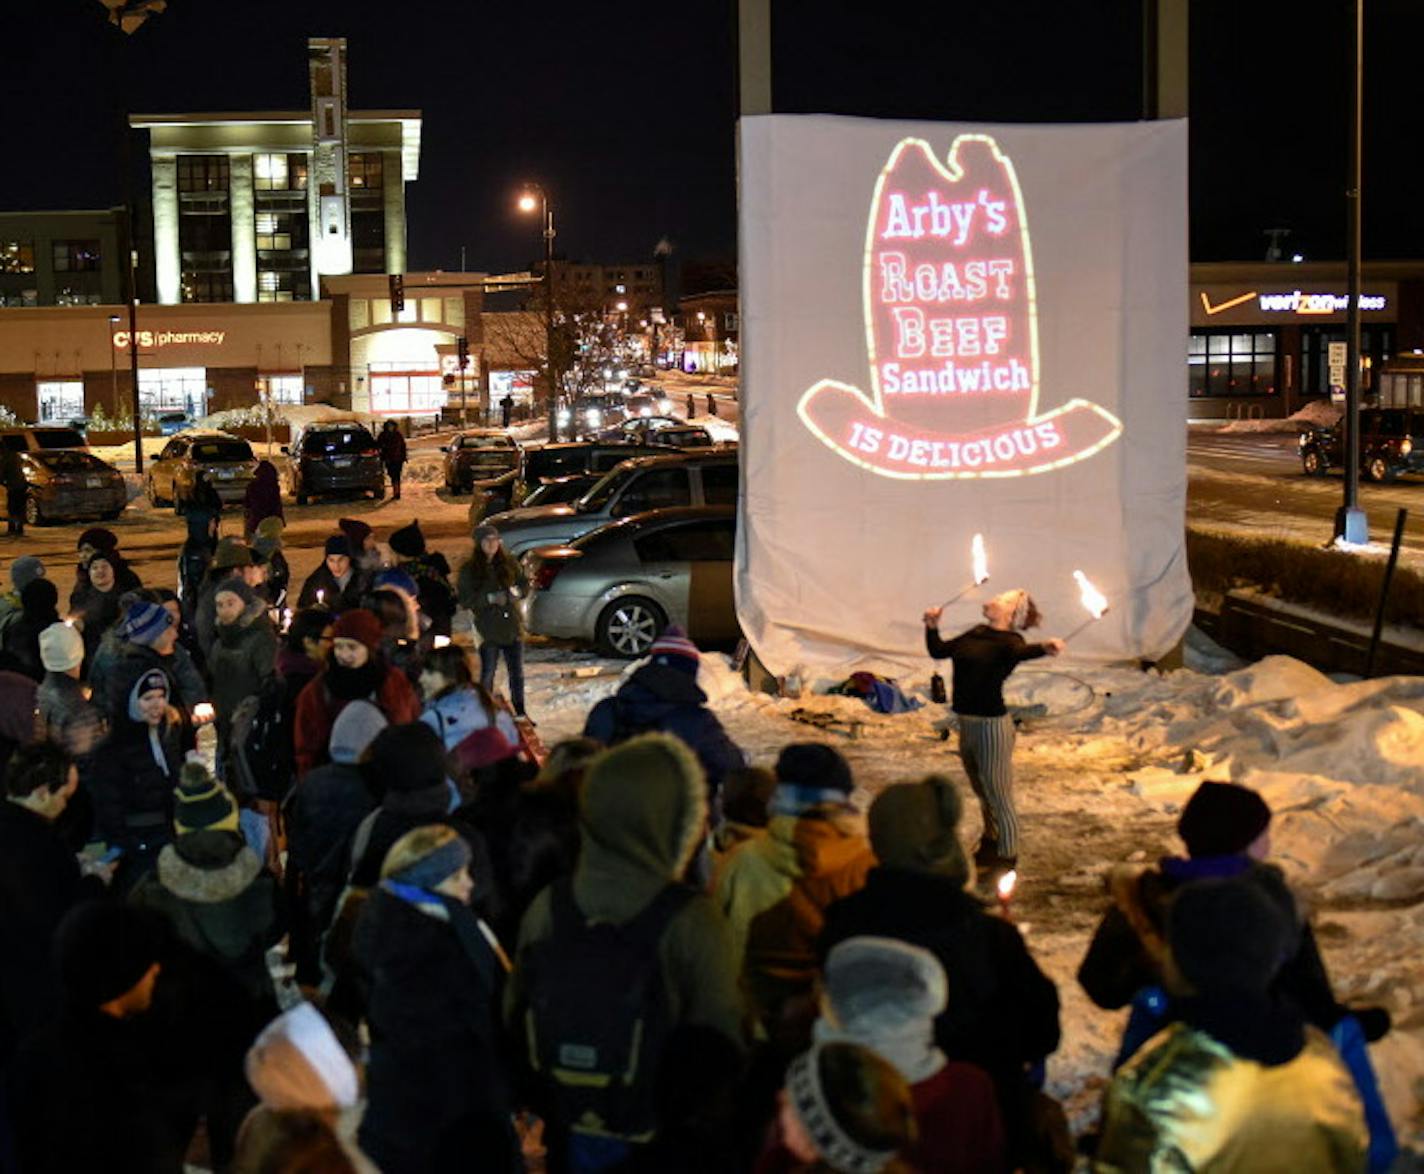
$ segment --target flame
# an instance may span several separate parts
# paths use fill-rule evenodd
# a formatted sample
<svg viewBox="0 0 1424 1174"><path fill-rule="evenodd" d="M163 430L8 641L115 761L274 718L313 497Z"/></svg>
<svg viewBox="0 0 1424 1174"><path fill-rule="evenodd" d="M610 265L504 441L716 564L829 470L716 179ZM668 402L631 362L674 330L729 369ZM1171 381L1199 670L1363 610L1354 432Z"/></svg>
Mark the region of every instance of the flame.
<svg viewBox="0 0 1424 1174"><path fill-rule="evenodd" d="M988 580L989 576L985 546L982 533L975 533L972 538L971 549L972 553L973 579L976 586L981 584Z"/></svg>
<svg viewBox="0 0 1424 1174"><path fill-rule="evenodd" d="M1006 903L1013 896L1017 882L1017 870L1010 869L997 880L997 893L1000 900Z"/></svg>
<svg viewBox="0 0 1424 1174"><path fill-rule="evenodd" d="M1094 620L1099 619L1107 612L1109 605L1107 598L1088 580L1081 570L1074 570L1073 576L1080 586L1080 600L1083 606Z"/></svg>
<svg viewBox="0 0 1424 1174"><path fill-rule="evenodd" d="M447 647L452 643L450 636L436 634L433 638L433 648L437 649Z"/></svg>
<svg viewBox="0 0 1424 1174"><path fill-rule="evenodd" d="M320 606L324 603L324 589L319 589L316 593L317 604Z"/></svg>
<svg viewBox="0 0 1424 1174"><path fill-rule="evenodd" d="M215 710L212 704L208 702L200 702L194 706L192 713L193 719L200 724L206 723L214 719L215 715Z"/></svg>

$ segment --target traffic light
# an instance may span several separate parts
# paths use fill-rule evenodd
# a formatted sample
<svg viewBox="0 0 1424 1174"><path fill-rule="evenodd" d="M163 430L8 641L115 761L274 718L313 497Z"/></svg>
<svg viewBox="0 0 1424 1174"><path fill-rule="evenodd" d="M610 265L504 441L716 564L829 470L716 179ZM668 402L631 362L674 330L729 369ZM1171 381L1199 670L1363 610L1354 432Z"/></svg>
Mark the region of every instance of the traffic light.
<svg viewBox="0 0 1424 1174"><path fill-rule="evenodd" d="M388 279L389 283L389 298L393 315L401 313L404 309L405 305L402 274L391 274Z"/></svg>
<svg viewBox="0 0 1424 1174"><path fill-rule="evenodd" d="M464 335L457 338L457 346L458 364L461 370L463 370L468 367L469 359L469 350L468 339Z"/></svg>

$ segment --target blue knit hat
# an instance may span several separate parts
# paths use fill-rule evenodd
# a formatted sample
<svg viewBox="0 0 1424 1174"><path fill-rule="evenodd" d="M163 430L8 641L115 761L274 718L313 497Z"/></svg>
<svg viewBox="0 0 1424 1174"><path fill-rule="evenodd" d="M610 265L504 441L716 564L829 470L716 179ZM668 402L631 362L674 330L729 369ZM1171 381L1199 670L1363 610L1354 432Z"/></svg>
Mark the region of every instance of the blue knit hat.
<svg viewBox="0 0 1424 1174"><path fill-rule="evenodd" d="M163 605L142 600L136 600L129 605L120 628L120 635L128 642L150 647L172 624L172 616Z"/></svg>
<svg viewBox="0 0 1424 1174"><path fill-rule="evenodd" d="M413 578L404 570L392 567L384 569L376 574L373 581L374 589L392 588L412 596L418 595L419 589Z"/></svg>

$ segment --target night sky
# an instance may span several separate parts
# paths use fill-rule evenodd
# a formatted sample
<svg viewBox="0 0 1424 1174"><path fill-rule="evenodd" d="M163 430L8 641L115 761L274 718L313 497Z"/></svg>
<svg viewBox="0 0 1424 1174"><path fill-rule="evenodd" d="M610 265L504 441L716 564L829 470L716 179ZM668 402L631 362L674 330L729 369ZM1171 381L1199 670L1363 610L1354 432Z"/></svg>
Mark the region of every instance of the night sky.
<svg viewBox="0 0 1424 1174"><path fill-rule="evenodd" d="M466 245L470 268L496 271L525 265L539 248L536 224L512 211L520 180L537 179L551 190L561 255L596 261L642 260L666 236L683 261L731 255L735 249L733 0L491 4L470 0L170 0L169 9L127 40L129 108L142 113L307 108L304 39L311 34L348 37L350 100L355 108L421 108L424 118L421 178L408 189L410 269L455 268ZM1070 121L1134 119L1141 110L1139 0L1000 0L913 2L773 0L776 110L955 120ZM1341 0L1192 0L1192 258L1261 259L1269 226L1291 227L1289 247L1317 259L1343 256L1349 5ZM6 6L0 208L96 208L118 200L116 124L122 73L113 56L118 36L98 0L29 0ZM1367 0L1366 255L1424 256L1420 219L1424 104L1418 97L1424 6L1416 0Z"/></svg>

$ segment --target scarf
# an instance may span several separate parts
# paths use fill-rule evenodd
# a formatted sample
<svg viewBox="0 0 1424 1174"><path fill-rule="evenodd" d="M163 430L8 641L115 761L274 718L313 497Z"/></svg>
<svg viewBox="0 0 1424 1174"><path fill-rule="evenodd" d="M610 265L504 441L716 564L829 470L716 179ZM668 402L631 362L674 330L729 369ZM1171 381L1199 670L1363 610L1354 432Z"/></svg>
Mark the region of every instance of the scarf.
<svg viewBox="0 0 1424 1174"><path fill-rule="evenodd" d="M333 697L342 701L347 701L370 698L377 693L385 678L386 670L385 662L374 652L363 665L357 668L345 668L333 659L329 660L324 674L326 686Z"/></svg>

